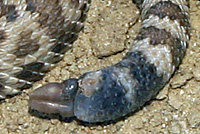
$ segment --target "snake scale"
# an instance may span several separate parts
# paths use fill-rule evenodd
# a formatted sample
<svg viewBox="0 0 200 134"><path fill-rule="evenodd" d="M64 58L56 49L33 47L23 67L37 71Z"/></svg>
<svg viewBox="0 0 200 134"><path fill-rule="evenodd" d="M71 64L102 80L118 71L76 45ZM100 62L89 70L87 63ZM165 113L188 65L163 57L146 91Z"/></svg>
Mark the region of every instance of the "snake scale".
<svg viewBox="0 0 200 134"><path fill-rule="evenodd" d="M29 104L30 108L46 113L56 113L66 117L75 117L79 120L92 123L99 122L104 122L118 119L137 110L159 92L169 80L174 72L181 62L184 56L189 41L190 27L189 6L187 0L132 0L139 8L141 12L142 25L129 51L123 59L114 65L95 71L85 73L78 78L73 78L66 80L61 83L50 83L37 89L30 94L30 99ZM61 60L65 52L71 48L79 33L83 27L83 23L90 5L91 0L1 0L0 25L0 98L3 99L7 96L17 94L21 89L30 87L32 83L40 79L50 70L54 67L57 62Z"/></svg>

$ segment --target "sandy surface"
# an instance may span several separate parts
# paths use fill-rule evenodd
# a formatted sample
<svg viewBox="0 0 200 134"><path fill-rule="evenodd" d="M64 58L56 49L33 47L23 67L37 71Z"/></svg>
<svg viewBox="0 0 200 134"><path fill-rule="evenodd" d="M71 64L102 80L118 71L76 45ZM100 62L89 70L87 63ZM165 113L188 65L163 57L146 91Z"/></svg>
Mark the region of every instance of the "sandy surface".
<svg viewBox="0 0 200 134"><path fill-rule="evenodd" d="M80 38L74 43L74 47L71 51L67 52L63 61L59 63L57 67L47 74L43 80L34 84L33 88L23 91L21 95L16 96L10 99L6 99L4 103L0 104L0 133L3 134L11 133L30 134L35 133L44 134L66 134L87 133L91 134L95 133L123 133L127 134L164 133L179 133L183 134L186 133L191 134L200 133L200 51L200 3L198 4L196 0L190 1L191 9L192 32L191 41L188 47L186 55L181 65L171 80L159 94L155 100L138 112L124 120L117 122L117 123L104 126L96 126L90 127L79 125L76 120L69 123L63 122L56 119L46 120L48 119L42 119L32 116L28 113L28 109L27 102L29 98L28 94L36 88L48 82L59 81L72 77L77 77L85 72L92 70L96 70L100 68L108 66L117 62L121 59L126 52L136 34L140 24L137 20L138 16L138 11L134 4L129 0L93 0L92 5L88 14L88 17L84 31L80 34Z"/></svg>

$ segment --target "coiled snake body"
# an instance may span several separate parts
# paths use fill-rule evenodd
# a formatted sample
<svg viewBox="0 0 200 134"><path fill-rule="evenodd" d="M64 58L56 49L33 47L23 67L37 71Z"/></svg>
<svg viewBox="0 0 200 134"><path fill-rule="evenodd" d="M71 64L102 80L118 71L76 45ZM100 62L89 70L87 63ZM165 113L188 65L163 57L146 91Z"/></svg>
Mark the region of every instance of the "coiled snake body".
<svg viewBox="0 0 200 134"><path fill-rule="evenodd" d="M167 83L184 56L189 39L190 27L188 4L186 0L133 0L141 10L141 14L142 24L138 34L130 50L124 58L118 63L109 67L97 71L85 73L77 79L72 78L60 83L50 83L36 90L30 94L30 99L29 106L33 109L43 112L50 113L57 113L67 117L75 116L77 119L88 122L102 122L111 120L115 120L137 110L158 93L159 90ZM44 0L40 2L39 0L22 0L15 3L14 1L7 1L1 2L1 8L6 12L1 12L2 17L1 30L1 42L0 49L1 63L0 82L1 86L0 91L1 98L17 93L19 89L29 87L35 81L41 79L45 72L51 69L55 63L62 59L62 54L71 47L71 43L77 38L77 33L81 30L85 16L89 6L90 0ZM15 23L15 28L10 27Z"/></svg>

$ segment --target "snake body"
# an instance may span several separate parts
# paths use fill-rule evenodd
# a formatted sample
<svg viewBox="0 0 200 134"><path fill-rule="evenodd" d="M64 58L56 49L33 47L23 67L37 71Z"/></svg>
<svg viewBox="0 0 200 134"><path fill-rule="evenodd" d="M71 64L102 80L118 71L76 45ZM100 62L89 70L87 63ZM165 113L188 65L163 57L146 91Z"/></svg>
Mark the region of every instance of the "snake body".
<svg viewBox="0 0 200 134"><path fill-rule="evenodd" d="M124 58L117 64L99 70L86 73L81 76L77 79L72 78L60 83L51 83L37 89L30 94L30 100L29 104L30 108L47 113L57 113L68 118L74 116L80 120L93 123L119 119L119 118L137 110L158 93L169 80L174 72L181 62L185 54L186 48L189 41L190 26L188 0L133 0L141 10L141 16L142 24L137 36L130 50ZM0 45L1 59L0 71L3 70L0 74L0 85L1 83L0 94L1 98L17 93L19 89L28 87L35 81L41 79L45 72L51 69L55 63L62 59L63 53L72 45L70 45L77 37L77 33L81 30L86 13L89 7L90 0L18 0L18 2L10 1L5 0L0 7L6 9L5 13L1 12L4 17L6 23L1 24L2 39L1 43L6 45ZM12 29L9 25L13 23L22 24ZM22 22L24 16L29 16L27 20ZM4 32L11 31L14 35ZM8 42L13 47L7 47ZM13 61L22 61L16 63ZM22 13L25 9L26 13Z"/></svg>
<svg viewBox="0 0 200 134"><path fill-rule="evenodd" d="M71 48L73 42L78 36L79 31L82 29L86 14L89 4L89 0L20 0L1 0L0 3L0 71L0 99L4 99L6 96L11 95L17 94L21 89L30 87L32 83L42 78L46 72L52 69L56 63L62 59L64 53Z"/></svg>

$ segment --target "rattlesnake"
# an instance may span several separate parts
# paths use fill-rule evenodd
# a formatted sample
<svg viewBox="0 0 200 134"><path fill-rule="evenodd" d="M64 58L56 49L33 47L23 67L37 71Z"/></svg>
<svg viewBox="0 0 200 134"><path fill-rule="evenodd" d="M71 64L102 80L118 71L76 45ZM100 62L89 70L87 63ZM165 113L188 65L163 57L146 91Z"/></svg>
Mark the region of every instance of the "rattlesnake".
<svg viewBox="0 0 200 134"><path fill-rule="evenodd" d="M110 120L115 120L130 113L138 109L158 93L158 92L168 81L182 60L185 53L190 31L189 12L187 1L183 0L136 0L134 1L141 10L142 26L130 50L124 58L118 63L114 65L97 71L84 74L77 79L71 79L67 80L62 83L52 83L35 90L30 96L30 107L39 111L49 113L58 113L66 117L76 116L80 120L88 122L102 122ZM1 48L2 52L2 76L0 93L2 98L8 95L16 94L19 89L29 87L35 81L41 79L45 72L51 69L55 63L62 59L63 54L67 49L71 47L71 43L77 38L77 33L81 30L90 2L89 0L45 0L41 2L38 0L30 0L22 1L22 0L15 3L6 1L2 2L2 9L5 8L5 13L2 12L2 37L3 48ZM17 30L10 28L9 24L15 25ZM27 21L22 22L24 16L28 16ZM14 35L7 34L5 31L11 31ZM6 47L8 43L13 44L12 47ZM18 65L13 61L22 61ZM48 11L54 14L52 16L47 14ZM25 9L26 13L18 14ZM31 24L28 28L23 24ZM16 24L20 24L17 28Z"/></svg>

